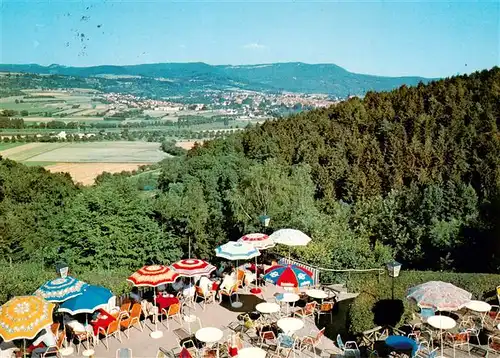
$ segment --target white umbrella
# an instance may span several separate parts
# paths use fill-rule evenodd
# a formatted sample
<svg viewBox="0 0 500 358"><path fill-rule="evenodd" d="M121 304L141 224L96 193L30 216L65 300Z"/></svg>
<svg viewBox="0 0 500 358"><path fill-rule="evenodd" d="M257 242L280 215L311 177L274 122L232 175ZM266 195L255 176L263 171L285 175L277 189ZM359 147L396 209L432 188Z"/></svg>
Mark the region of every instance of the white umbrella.
<svg viewBox="0 0 500 358"><path fill-rule="evenodd" d="M260 251L253 246L244 242L229 242L220 246L215 249L216 256L231 260L237 261L236 267L238 267L238 260L248 260L255 257L260 255ZM242 307L242 303L238 301L238 294L236 301L232 303L232 306L236 308Z"/></svg>
<svg viewBox="0 0 500 358"><path fill-rule="evenodd" d="M306 246L311 240L311 238L299 230L293 229L280 229L275 232L268 237L276 243L281 244L288 246ZM290 257L290 250L289 255Z"/></svg>

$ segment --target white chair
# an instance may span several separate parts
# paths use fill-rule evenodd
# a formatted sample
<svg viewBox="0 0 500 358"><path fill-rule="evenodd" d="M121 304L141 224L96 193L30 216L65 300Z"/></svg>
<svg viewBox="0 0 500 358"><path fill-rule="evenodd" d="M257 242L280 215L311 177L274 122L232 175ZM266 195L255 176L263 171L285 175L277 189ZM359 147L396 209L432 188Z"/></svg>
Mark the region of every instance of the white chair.
<svg viewBox="0 0 500 358"><path fill-rule="evenodd" d="M116 352L116 358L131 358L133 357L132 352L133 351L129 348L118 348Z"/></svg>

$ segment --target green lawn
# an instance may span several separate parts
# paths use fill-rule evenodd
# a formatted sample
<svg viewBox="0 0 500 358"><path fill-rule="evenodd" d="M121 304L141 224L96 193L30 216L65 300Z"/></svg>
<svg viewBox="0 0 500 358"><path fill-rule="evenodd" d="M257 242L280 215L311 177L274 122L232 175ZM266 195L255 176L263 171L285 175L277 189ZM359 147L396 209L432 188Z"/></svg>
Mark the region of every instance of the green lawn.
<svg viewBox="0 0 500 358"><path fill-rule="evenodd" d="M12 148L22 145L27 144L25 143L4 143L0 142L0 151L6 150Z"/></svg>
<svg viewBox="0 0 500 358"><path fill-rule="evenodd" d="M33 167L34 166L39 166L43 167L51 165L57 164L57 162L49 162L31 161L24 161L21 163L27 166Z"/></svg>

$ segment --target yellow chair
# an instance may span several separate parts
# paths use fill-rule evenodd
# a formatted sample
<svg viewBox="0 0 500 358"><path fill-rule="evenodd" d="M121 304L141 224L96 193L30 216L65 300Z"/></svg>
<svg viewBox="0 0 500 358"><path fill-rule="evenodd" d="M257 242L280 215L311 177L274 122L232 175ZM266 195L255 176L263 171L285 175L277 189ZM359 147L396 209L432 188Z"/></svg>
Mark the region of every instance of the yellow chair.
<svg viewBox="0 0 500 358"><path fill-rule="evenodd" d="M166 318L167 325L167 329L169 329L169 319L171 320L176 317L179 319L179 323L182 324L181 317L181 307L180 303L177 303L170 305L166 311L166 309L162 309L162 314L165 314Z"/></svg>
<svg viewBox="0 0 500 358"><path fill-rule="evenodd" d="M134 326L135 325L139 325L141 332L144 330L140 321L141 313L142 309L141 304L137 303L135 303L132 307L129 316L125 318L120 320L120 328L124 330L124 333L127 338L129 338L128 332L130 328Z"/></svg>

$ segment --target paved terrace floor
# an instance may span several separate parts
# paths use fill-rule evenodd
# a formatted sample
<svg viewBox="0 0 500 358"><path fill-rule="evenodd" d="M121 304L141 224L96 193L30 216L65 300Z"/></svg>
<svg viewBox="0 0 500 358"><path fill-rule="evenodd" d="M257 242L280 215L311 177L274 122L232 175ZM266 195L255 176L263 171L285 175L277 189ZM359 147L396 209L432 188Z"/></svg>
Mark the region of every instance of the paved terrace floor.
<svg viewBox="0 0 500 358"><path fill-rule="evenodd" d="M109 350L107 350L102 341L95 348L95 358L106 357L115 357L116 349L126 347L132 349L134 358L146 358L155 357L160 346L168 350L178 346L173 330L182 326L176 320L170 322L170 326L168 330L163 324L158 323L158 329L164 332L163 338L157 339L152 339L149 335L155 326L149 320L142 321L145 327L143 332L133 327L129 333L130 338L128 340L122 332L121 337L122 341L121 343L114 337L109 338ZM217 303L207 304L205 311L200 304L196 304L195 309L190 312L200 318L203 327L216 327L220 329L224 332L224 337L221 342L226 341L230 334L234 332L226 327L232 322L238 321L237 317L240 313L254 310L256 305L264 300L274 302L273 295L279 290L273 286L266 286L263 293L257 297L251 294L241 293L240 300L246 303L243 308L238 310L240 312L233 312L234 309L229 310L229 303L223 302L222 306ZM341 352L330 338L324 337L318 348L324 352L323 356L330 357L333 353L340 354ZM312 318L307 318L303 329L295 333L300 336L310 335L319 331ZM305 352L301 357L314 357L312 351ZM187 323L183 322L182 327L187 328ZM78 356L75 351L74 356Z"/></svg>

